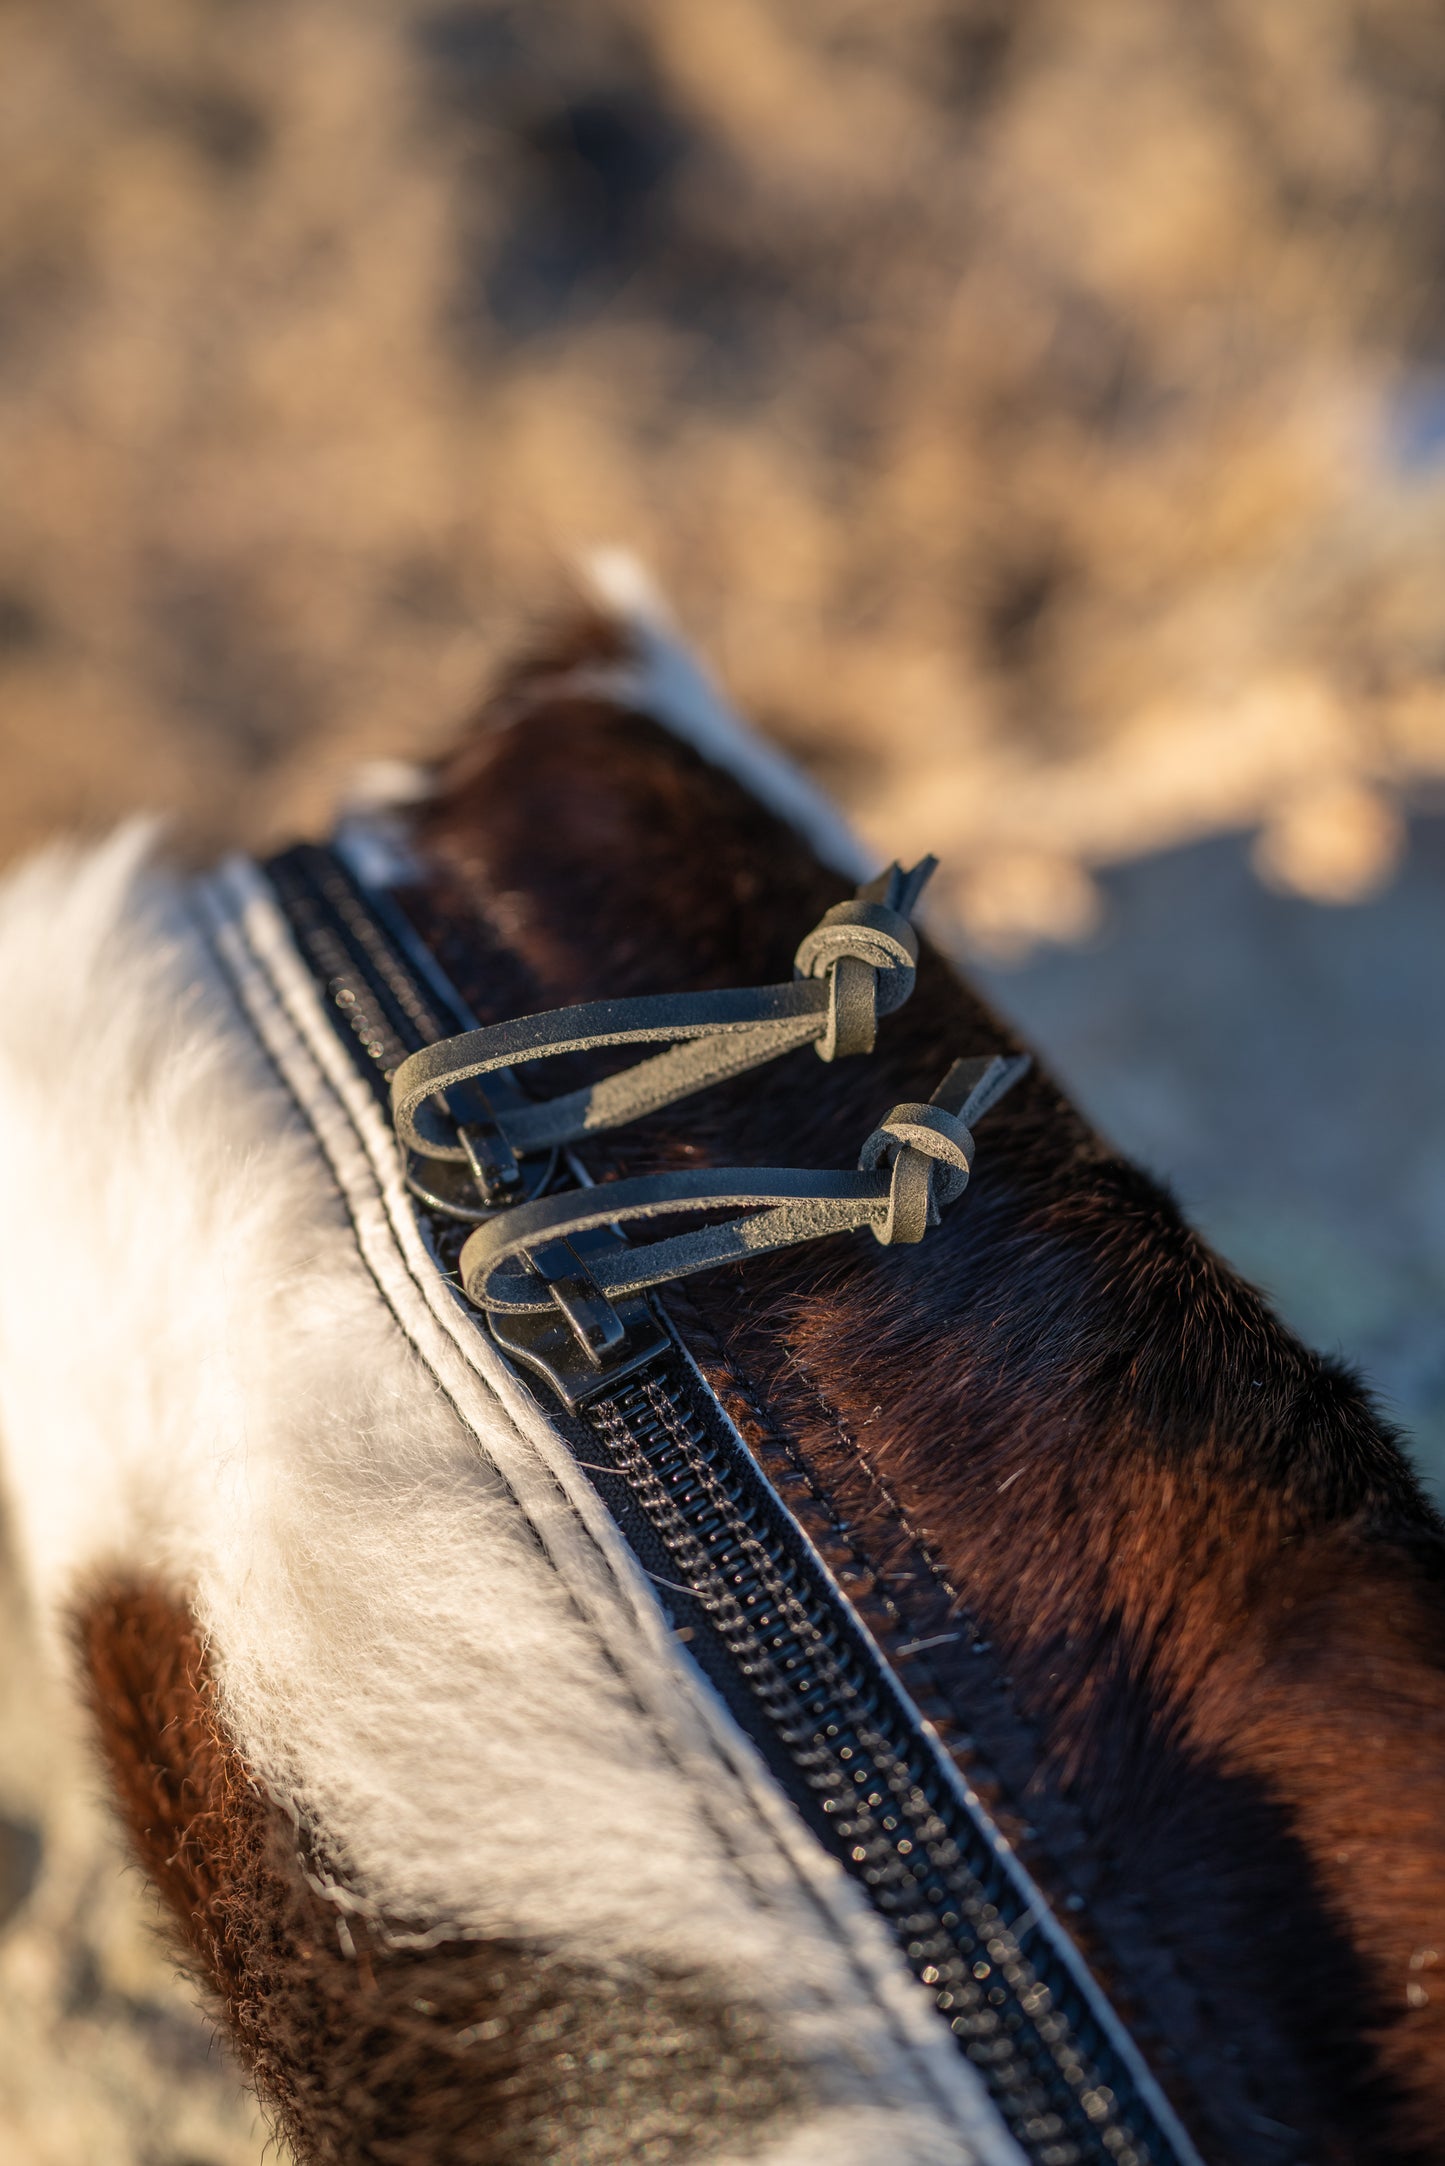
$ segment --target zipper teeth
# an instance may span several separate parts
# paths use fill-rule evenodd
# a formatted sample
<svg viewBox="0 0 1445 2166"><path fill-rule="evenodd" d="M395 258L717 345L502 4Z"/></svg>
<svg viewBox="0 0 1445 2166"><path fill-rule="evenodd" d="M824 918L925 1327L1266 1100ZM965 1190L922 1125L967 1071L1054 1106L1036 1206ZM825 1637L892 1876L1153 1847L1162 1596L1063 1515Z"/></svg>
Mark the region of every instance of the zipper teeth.
<svg viewBox="0 0 1445 2166"><path fill-rule="evenodd" d="M1019 1947L1034 1921L1006 1916L1022 1899L983 1826L969 1815L794 1525L749 1457L708 1423L699 1402L706 1388L676 1357L666 1356L578 1410L699 1610L782 1755L814 1827L883 1917L1033 2166L1166 2166L1178 2156L1058 1950L1046 1941L1034 1962ZM429 993L331 853L302 846L265 867L309 966L332 1002L334 1026L382 1098L399 1058L446 1033ZM420 1207L435 1240L445 1229Z"/></svg>
<svg viewBox="0 0 1445 2166"><path fill-rule="evenodd" d="M410 960L399 953L391 931L379 922L371 906L333 854L302 845L295 854L299 869L344 930L357 962L384 994L400 1026L399 1035L422 1044L435 1042L455 1030L476 1026L459 1000L452 1000L453 1016L444 1018L430 988L424 989Z"/></svg>
<svg viewBox="0 0 1445 2166"><path fill-rule="evenodd" d="M685 1583L691 1588L823 1817L831 1847L863 1883L1035 2166L1073 2166L1104 2156L1119 2166L1151 2166L1167 2157L1132 2081L1056 1960L1046 1981L1001 1913L1017 1896L997 1855L908 1737L908 1729L858 1650L841 1608L818 1588L806 1558L768 1541L771 1499L743 1468L727 1466L689 1403L684 1381L661 1369L582 1409Z"/></svg>
<svg viewBox="0 0 1445 2166"><path fill-rule="evenodd" d="M347 1040L363 1075L386 1105L389 1079L406 1055L443 1033L425 1034L420 1000L403 1003L352 932L335 896L319 886L309 859L313 853L300 847L272 861L265 867L304 958L330 1001L337 1030Z"/></svg>

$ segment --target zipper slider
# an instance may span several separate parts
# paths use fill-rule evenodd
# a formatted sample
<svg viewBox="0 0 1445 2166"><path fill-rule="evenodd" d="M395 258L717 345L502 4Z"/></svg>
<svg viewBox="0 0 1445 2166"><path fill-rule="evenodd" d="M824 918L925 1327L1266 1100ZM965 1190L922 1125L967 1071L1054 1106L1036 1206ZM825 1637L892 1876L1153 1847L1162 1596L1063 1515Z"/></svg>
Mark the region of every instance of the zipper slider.
<svg viewBox="0 0 1445 2166"><path fill-rule="evenodd" d="M613 1391L622 1379L666 1353L673 1344L652 1301L644 1294L618 1297L607 1294L593 1274L592 1263L631 1244L614 1227L602 1226L577 1231L530 1249L527 1262L551 1295L545 1306L519 1312L485 1314L490 1335L503 1352L541 1377L570 1410L601 1394Z"/></svg>
<svg viewBox="0 0 1445 2166"><path fill-rule="evenodd" d="M466 1121L458 1124L457 1135L466 1153L468 1164L484 1205L490 1208L500 1208L522 1199L524 1192L522 1164L494 1120L487 1122Z"/></svg>

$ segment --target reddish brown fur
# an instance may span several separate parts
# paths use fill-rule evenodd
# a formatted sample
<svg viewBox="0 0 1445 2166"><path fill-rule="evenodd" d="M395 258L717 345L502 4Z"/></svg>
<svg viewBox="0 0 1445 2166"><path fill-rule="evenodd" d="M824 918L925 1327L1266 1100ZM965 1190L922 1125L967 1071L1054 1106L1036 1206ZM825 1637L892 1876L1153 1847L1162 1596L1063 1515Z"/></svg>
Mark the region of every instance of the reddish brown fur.
<svg viewBox="0 0 1445 2166"><path fill-rule="evenodd" d="M973 1192L918 1251L882 1251L863 1235L693 1282L686 1310L723 1388L845 1514L866 1566L907 1521L927 1586L901 1598L959 1603L993 1650L994 1713L966 1717L1052 1850L1055 1885L1082 1889L1106 1956L1133 1981L1165 2068L1184 2071L1202 2141L1219 2161L1425 2161L1439 2157L1445 2118L1445 1991L1413 2007L1406 1989L1433 1983L1417 1952L1445 1944L1445 1534L1389 1434L1350 1375L1308 1354L1182 1223L1169 1197L1099 1143L1045 1075L1035 1073L986 1124ZM482 730L457 756L423 828L433 874L411 901L484 1014L619 993L783 979L797 938L844 886L735 785L644 719L557 691L503 732ZM823 1068L809 1051L616 1138L611 1160L633 1172L681 1161L848 1164L882 1109L926 1094L955 1056L1004 1047L1009 1037L934 954L925 953L913 1002L885 1025L875 1059ZM468 957L507 950L506 989Z"/></svg>
<svg viewBox="0 0 1445 2166"><path fill-rule="evenodd" d="M909 1684L1026 1841L1058 1897L1084 1899L1087 1937L1215 2161L1234 2163L1432 2160L1445 2119L1445 2020L1426 1951L1445 1945L1445 1538L1391 1439L1349 1377L1306 1354L1182 1225L1169 1199L1095 1140L1045 1077L1036 1076L989 1119L973 1192L920 1251L882 1252L864 1236L695 1281L674 1310L744 1431L891 1646L964 1632L905 1660ZM88 1603L78 1630L105 1752L133 1839L296 2153L305 2161L490 2162L701 2156L709 2116L727 2100L733 2133L797 2095L753 2011L727 2008L705 1980L602 1978L503 1943L405 1952L339 1916L306 1882L291 1825L255 1788L219 1720L204 1653L186 1608L151 1588L109 1587ZM592 623L513 680L490 727L461 751L424 826L431 874L411 900L446 964L485 1016L602 994L786 977L795 940L843 888L741 790L643 719L565 692L567 666L618 657L616 632ZM912 1004L886 1025L876 1059L822 1068L809 1052L614 1139L611 1164L638 1171L683 1159L845 1164L888 1103L925 1094L953 1057L1007 1044L1007 1034L929 953Z"/></svg>
<svg viewBox="0 0 1445 2166"><path fill-rule="evenodd" d="M423 1951L394 1948L316 1894L303 1873L294 1826L256 1787L221 1722L206 1654L187 1606L155 1587L119 1584L97 1590L76 1618L77 1644L106 1763L133 1847L164 1899L191 1967L216 2004L294 2156L306 2166L522 2166L563 2158L593 2162L690 2161L796 2102L798 2078L773 2050L762 2014L726 1999L709 1980L588 1972L511 1943L456 1943Z"/></svg>

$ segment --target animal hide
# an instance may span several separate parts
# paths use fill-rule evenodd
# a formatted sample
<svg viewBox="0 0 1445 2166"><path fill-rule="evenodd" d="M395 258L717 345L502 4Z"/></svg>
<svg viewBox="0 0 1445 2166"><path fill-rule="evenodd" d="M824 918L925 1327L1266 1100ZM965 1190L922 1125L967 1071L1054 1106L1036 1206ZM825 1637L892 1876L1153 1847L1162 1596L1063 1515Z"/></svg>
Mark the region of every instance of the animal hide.
<svg viewBox="0 0 1445 2166"><path fill-rule="evenodd" d="M545 1420L472 1329L420 1249L381 1118L332 1035L261 882L243 865L196 888L152 868L134 832L91 852L52 852L0 894L0 1416L19 1540L59 1645L69 1616L130 1830L300 2155L326 2161L726 2159L1004 2162L1012 2146L873 1919L818 1853L668 1632L655 1598ZM699 1279L667 1298L691 1346L757 1457L781 1467L904 1670L1120 1997L1209 2157L1236 2166L1429 2166L1445 2116L1445 2004L1428 1983L1445 1931L1445 1538L1389 1432L1349 1374L1308 1354L1186 1228L1166 1194L1097 1139L1039 1072L990 1115L970 1192L916 1251L851 1237ZM813 792L730 719L634 577L608 565L605 604L516 671L427 791L347 822L345 844L389 880L482 1020L603 995L770 982L856 870L856 846ZM823 1066L806 1050L597 1145L597 1172L743 1161L845 1166L887 1105L925 1096L954 1057L1008 1049L1008 1035L925 945L915 992L868 1060Z"/></svg>
<svg viewBox="0 0 1445 2166"><path fill-rule="evenodd" d="M0 899L0 1213L0 1423L17 1545L57 1644L74 1616L109 1757L131 1824L303 2159L749 2158L787 2166L1009 2159L1013 2151L866 1908L777 1805L749 1749L672 1643L647 1584L584 1494L532 1404L491 1357L486 1377L467 1367L388 1233L388 1199L348 1107L344 1066L327 1073L251 962L265 1032L238 1002L216 957L285 947L282 925L243 873L212 906L152 863L149 836L135 827L95 850L56 849L9 880Z"/></svg>

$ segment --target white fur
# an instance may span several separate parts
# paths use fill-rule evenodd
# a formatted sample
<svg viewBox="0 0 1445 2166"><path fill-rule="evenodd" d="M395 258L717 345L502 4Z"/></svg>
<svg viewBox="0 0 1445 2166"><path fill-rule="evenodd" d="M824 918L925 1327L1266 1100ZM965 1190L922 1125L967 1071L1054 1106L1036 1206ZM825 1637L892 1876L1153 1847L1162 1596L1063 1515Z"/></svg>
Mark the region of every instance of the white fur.
<svg viewBox="0 0 1445 2166"><path fill-rule="evenodd" d="M380 758L364 763L351 773L336 808L332 844L365 886L384 889L417 877L420 868L408 842L406 816L410 809L430 797L434 781L429 771L415 762Z"/></svg>
<svg viewBox="0 0 1445 2166"><path fill-rule="evenodd" d="M210 929L246 1004L238 1007L185 888L148 867L146 836L133 828L95 851L53 850L0 887L0 1423L17 1548L52 1622L90 1574L119 1564L191 1591L210 1636L228 1720L275 1795L325 1830L346 1901L447 1934L523 1934L598 1962L640 1957L709 1967L777 2011L782 2033L819 2074L820 2114L761 2154L775 2166L891 2166L892 2160L1013 2162L1018 2155L866 1908L776 1797L748 1747L670 1642L649 1592L525 1392L462 1353L467 1324L397 1231L398 1184L381 1121L346 1066L251 875L212 890Z"/></svg>

